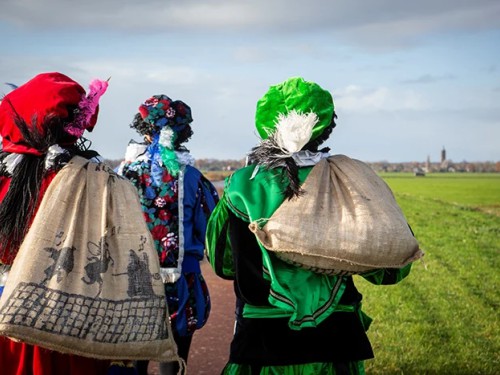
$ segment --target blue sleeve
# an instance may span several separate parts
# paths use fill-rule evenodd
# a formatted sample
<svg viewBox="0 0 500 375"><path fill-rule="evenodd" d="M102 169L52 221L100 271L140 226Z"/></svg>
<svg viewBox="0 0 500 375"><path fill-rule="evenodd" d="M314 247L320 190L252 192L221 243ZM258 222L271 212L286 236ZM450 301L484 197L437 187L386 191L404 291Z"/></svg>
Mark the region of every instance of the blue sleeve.
<svg viewBox="0 0 500 375"><path fill-rule="evenodd" d="M219 199L217 191L213 185L194 167L187 166L184 175L184 189L183 210L184 216L183 220L184 230L184 241L185 255L190 255L195 257L199 260L203 260L205 245L205 239L207 224L210 215Z"/></svg>

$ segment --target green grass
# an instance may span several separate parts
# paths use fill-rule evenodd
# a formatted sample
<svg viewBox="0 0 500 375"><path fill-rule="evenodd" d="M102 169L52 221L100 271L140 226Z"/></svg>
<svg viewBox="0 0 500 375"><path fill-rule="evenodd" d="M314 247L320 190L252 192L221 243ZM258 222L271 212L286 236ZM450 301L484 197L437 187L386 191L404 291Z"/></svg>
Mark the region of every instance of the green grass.
<svg viewBox="0 0 500 375"><path fill-rule="evenodd" d="M428 175L424 177L382 175L393 191L425 254L423 261L415 263L408 278L393 286L374 286L357 276L355 282L364 296L364 311L374 319L368 333L375 351L375 359L366 362L367 374L500 374L500 279L499 275L500 233L500 175Z"/></svg>
<svg viewBox="0 0 500 375"><path fill-rule="evenodd" d="M402 174L389 173L381 175L394 191L412 195L418 197L426 198L435 200L437 199L457 205L464 205L488 212L493 212L500 213L500 174L460 173L462 174L428 174L424 177L418 177L408 174Z"/></svg>

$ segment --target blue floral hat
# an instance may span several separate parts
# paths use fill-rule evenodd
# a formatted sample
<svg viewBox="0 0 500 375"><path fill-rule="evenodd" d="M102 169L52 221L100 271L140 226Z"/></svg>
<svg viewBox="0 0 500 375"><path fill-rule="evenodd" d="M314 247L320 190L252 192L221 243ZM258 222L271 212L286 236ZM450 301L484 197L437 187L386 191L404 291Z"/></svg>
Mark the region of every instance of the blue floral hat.
<svg viewBox="0 0 500 375"><path fill-rule="evenodd" d="M173 176L177 176L180 170L180 166L174 148L175 141L178 134L184 130L193 121L190 106L179 100L174 101L165 95L154 95L139 106L139 113L147 126L137 130L144 135L151 135L152 142L148 149L152 160L161 160L162 163Z"/></svg>
<svg viewBox="0 0 500 375"><path fill-rule="evenodd" d="M165 126L169 126L175 132L181 131L186 125L190 124L193 120L190 107L182 101L178 100L174 101L165 95L154 95L141 104L139 108L139 112L145 122L152 126L150 130L153 135L160 132Z"/></svg>

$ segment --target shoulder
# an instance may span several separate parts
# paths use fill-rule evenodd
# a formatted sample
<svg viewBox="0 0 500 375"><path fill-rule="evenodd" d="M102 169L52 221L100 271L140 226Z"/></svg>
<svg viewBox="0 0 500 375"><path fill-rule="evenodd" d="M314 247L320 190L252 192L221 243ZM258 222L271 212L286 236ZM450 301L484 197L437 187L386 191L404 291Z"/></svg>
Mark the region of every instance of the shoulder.
<svg viewBox="0 0 500 375"><path fill-rule="evenodd" d="M184 171L185 176L189 176L191 178L201 178L202 174L196 167L190 165L186 165Z"/></svg>
<svg viewBox="0 0 500 375"><path fill-rule="evenodd" d="M260 167L260 168L255 165L251 165L240 169L236 171L228 177L226 178L225 185L225 191L229 194L239 194L243 192L250 193L254 193L260 190L264 190L269 192L274 191L280 192L282 187L282 168L277 168L272 170Z"/></svg>
<svg viewBox="0 0 500 375"><path fill-rule="evenodd" d="M189 184L195 186L200 186L211 191L216 191L214 186L203 174L203 173L196 168L190 165L186 165L184 172L184 185Z"/></svg>

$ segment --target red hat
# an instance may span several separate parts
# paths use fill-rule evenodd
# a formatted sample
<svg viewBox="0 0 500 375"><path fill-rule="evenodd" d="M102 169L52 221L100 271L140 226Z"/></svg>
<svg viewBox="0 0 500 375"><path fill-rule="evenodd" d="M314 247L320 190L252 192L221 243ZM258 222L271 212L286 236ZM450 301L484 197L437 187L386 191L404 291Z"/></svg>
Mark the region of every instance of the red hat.
<svg viewBox="0 0 500 375"><path fill-rule="evenodd" d="M24 120L28 126L32 128L32 120L36 115L36 125L42 134L46 134L46 121L47 116L70 120L74 119L74 111L85 97L86 93L82 86L70 78L60 73L54 72L39 74L23 85L12 91L4 97L0 104L0 134L2 138L3 151L14 153L20 153L40 155L40 151L33 148L26 142L15 122L16 114ZM96 123L98 112L98 107L96 107L87 123L83 125L85 129L91 131ZM64 140L64 144L73 144L79 138L71 133Z"/></svg>

